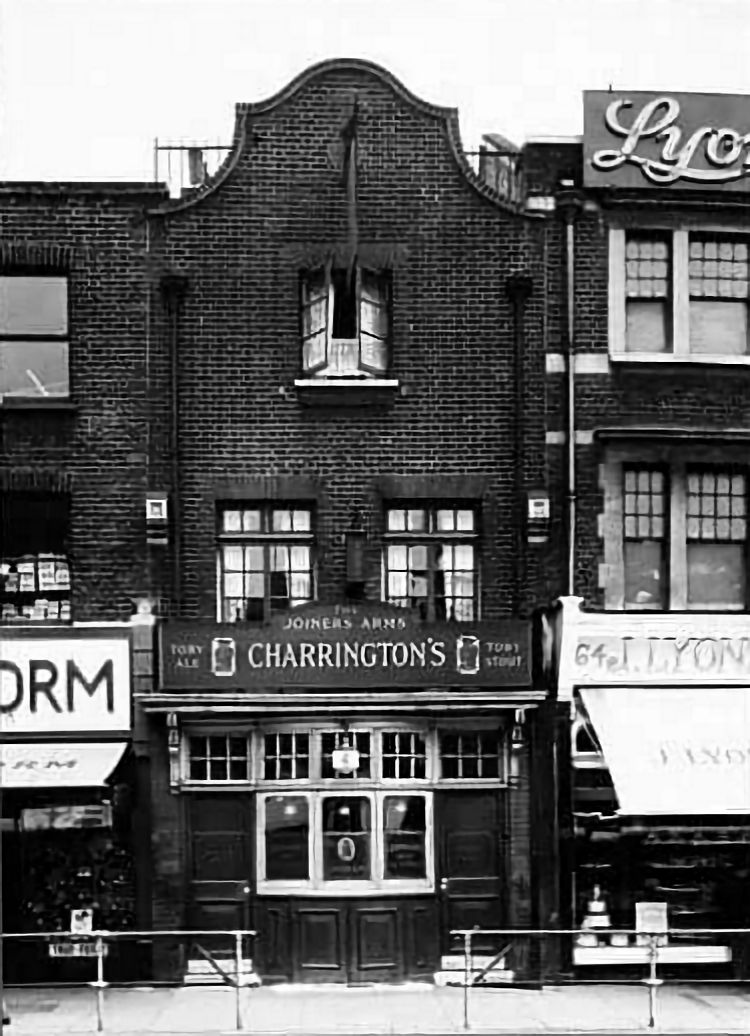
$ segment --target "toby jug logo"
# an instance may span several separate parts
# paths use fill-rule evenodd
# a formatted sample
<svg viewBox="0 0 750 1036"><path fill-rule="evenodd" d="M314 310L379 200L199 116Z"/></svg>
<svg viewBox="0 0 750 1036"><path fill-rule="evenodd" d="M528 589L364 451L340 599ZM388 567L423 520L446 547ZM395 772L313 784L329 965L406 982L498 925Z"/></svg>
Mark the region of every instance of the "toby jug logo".
<svg viewBox="0 0 750 1036"><path fill-rule="evenodd" d="M213 676L232 677L236 672L236 645L233 638L225 637L212 638L211 647L211 662Z"/></svg>

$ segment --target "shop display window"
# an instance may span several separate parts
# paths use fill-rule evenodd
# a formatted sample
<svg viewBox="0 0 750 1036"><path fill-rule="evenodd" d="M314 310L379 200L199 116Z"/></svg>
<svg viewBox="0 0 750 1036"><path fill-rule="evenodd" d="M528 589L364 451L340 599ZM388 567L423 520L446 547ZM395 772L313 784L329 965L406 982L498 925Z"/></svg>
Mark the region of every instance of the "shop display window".
<svg viewBox="0 0 750 1036"><path fill-rule="evenodd" d="M260 796L259 822L263 837L259 842L258 889L264 893L360 891L389 890L394 892L427 891L432 888L432 793L415 791L398 795L377 791L348 792L336 794L320 791L309 791L303 795L267 793Z"/></svg>
<svg viewBox="0 0 750 1036"><path fill-rule="evenodd" d="M64 494L40 492L4 492L0 498L0 623L39 623L58 624L71 622L71 568L67 545L69 525L69 497Z"/></svg>

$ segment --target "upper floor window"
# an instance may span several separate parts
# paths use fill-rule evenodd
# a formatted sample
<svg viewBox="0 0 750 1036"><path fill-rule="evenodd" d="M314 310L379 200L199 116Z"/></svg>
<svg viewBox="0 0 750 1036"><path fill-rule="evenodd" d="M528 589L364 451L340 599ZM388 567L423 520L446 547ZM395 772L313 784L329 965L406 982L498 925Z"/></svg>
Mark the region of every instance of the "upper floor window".
<svg viewBox="0 0 750 1036"><path fill-rule="evenodd" d="M71 592L70 567L67 546L69 527L69 497L62 493L31 492L5 492L0 497L0 618L3 623L66 622L71 621Z"/></svg>
<svg viewBox="0 0 750 1036"><path fill-rule="evenodd" d="M234 504L221 506L219 510L219 548L218 552L220 617L222 621L263 621L275 613L311 601L314 595L314 581L312 547L312 513L309 508L269 505L248 507Z"/></svg>
<svg viewBox="0 0 750 1036"><path fill-rule="evenodd" d="M38 276L12 275L0 277L0 397L67 397L69 393L68 358L68 311L67 278L58 276Z"/></svg>
<svg viewBox="0 0 750 1036"><path fill-rule="evenodd" d="M386 515L386 536L383 597L391 604L414 608L428 621L443 620L470 621L477 617L476 528L476 514L473 508L444 506L390 507Z"/></svg>
<svg viewBox="0 0 750 1036"><path fill-rule="evenodd" d="M745 357L750 355L748 335L748 251L750 237L716 231L660 230L628 231L613 229L610 234L610 352L616 356L634 359L674 358L693 359Z"/></svg>
<svg viewBox="0 0 750 1036"><path fill-rule="evenodd" d="M724 466L694 465L676 460L665 468L625 463L621 469L621 497L609 492L610 510L619 505L622 513L616 543L604 544L611 562L615 560L613 580L607 580L607 597L610 607L662 610L740 610L746 606L747 483L745 472ZM618 579L616 558L621 556L622 582ZM606 524L613 534L618 527L612 522Z"/></svg>
<svg viewBox="0 0 750 1036"><path fill-rule="evenodd" d="M305 375L327 378L383 377L388 369L389 311L389 286L387 277L361 267L350 269L329 267L308 273L302 278L302 370Z"/></svg>

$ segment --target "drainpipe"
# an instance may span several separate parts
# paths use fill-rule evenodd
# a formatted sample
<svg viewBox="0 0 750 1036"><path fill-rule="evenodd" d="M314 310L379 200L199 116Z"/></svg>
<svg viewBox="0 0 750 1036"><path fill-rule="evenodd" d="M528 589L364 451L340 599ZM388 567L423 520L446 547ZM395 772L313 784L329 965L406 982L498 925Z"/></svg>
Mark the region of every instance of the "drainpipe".
<svg viewBox="0 0 750 1036"><path fill-rule="evenodd" d="M516 520L514 524L515 550L514 581L512 606L514 614L519 614L522 606L526 573L526 551L524 539L525 521L524 491L525 483L524 446L525 440L525 305L532 292L532 280L529 276L514 275L506 280L506 293L512 304L514 325L514 396L515 412L513 446L513 461L516 504Z"/></svg>
<svg viewBox="0 0 750 1036"><path fill-rule="evenodd" d="M170 435L172 506L172 573L173 615L180 616L182 611L182 511L181 488L181 409L179 373L180 320L183 300L187 287L187 278L170 273L162 278L161 286L166 305L169 350L170 394Z"/></svg>
<svg viewBox="0 0 750 1036"><path fill-rule="evenodd" d="M557 196L557 208L565 222L566 252L566 342L567 396L566 400L567 482L566 490L567 544L567 564L566 595L571 596L575 594L575 562L577 503L576 453L575 321L575 220L581 208L581 198L577 191L571 189L572 181L561 182L562 189Z"/></svg>

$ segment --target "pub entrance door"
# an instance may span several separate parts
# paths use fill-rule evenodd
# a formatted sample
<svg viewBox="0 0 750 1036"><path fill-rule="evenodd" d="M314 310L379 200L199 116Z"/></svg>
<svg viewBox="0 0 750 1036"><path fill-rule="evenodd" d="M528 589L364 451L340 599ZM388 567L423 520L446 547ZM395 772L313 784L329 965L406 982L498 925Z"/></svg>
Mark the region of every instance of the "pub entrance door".
<svg viewBox="0 0 750 1036"><path fill-rule="evenodd" d="M435 795L437 884L439 897L441 951L443 955L462 952L463 946L459 940L451 940L450 933L452 929L501 928L505 923L504 887L501 849L502 839L502 801L498 792L490 790L440 791ZM472 946L479 953L496 953L501 936L493 939L473 939Z"/></svg>
<svg viewBox="0 0 750 1036"><path fill-rule="evenodd" d="M190 875L188 928L202 930L246 929L251 927L250 902L252 867L252 837L254 810L252 796L205 794L187 796L190 839ZM204 937L194 939L188 953L190 961L201 957L199 946L219 959L235 955L234 942L230 936L219 938ZM246 946L243 953L247 957L252 956L253 946Z"/></svg>

